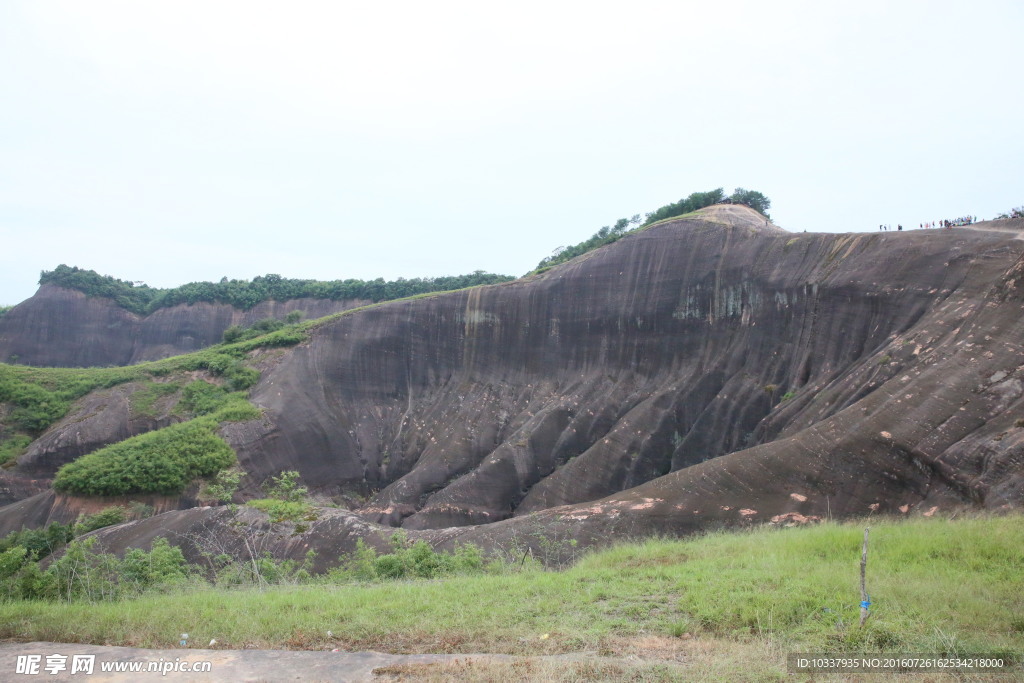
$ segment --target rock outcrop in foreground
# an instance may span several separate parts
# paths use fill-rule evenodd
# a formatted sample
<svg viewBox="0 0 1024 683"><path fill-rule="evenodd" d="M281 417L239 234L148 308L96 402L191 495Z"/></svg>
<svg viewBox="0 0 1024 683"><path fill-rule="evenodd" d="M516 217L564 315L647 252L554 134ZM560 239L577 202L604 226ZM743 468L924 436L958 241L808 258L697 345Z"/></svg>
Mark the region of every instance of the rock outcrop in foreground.
<svg viewBox="0 0 1024 683"><path fill-rule="evenodd" d="M322 495L364 495L367 501L354 512L326 511L307 530L232 523L224 507L173 512L97 533L119 549L166 534L182 540L220 529L222 543L241 528L258 531L276 554L299 557L311 546L342 551L358 537L383 538L397 525L442 547L469 541L507 547L576 541L576 548L628 535L686 533L712 527L880 513L927 514L954 507L1020 508L1024 493L1024 222L1003 221L947 230L854 234L786 233L743 207L714 207L662 223L543 273L511 283L380 305L327 322L265 370L251 397L266 416L223 429L254 484L284 469L297 469L309 487ZM39 518L48 504L38 497L15 504Z"/></svg>

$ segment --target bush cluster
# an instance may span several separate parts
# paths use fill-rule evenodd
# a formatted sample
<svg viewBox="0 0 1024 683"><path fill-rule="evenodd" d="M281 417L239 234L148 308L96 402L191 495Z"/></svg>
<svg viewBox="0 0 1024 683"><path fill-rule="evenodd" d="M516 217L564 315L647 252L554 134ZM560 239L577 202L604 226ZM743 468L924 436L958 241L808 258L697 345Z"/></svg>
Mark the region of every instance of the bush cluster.
<svg viewBox="0 0 1024 683"><path fill-rule="evenodd" d="M336 568L327 574L330 580L354 580L369 581L420 578L434 578L445 575L480 573L486 571L491 563L486 560L480 548L471 544L459 546L454 553L440 553L435 551L423 539L410 544L400 532L391 537L392 553L380 555L359 538L356 550Z"/></svg>
<svg viewBox="0 0 1024 683"><path fill-rule="evenodd" d="M120 559L114 555L97 551L95 537L71 542L63 554L44 570L33 559L24 546L18 545L0 553L0 588L10 599L32 599L73 601L80 600L96 601L113 600L170 585L180 585L188 580L191 570L179 548L170 546L165 538L155 539L149 552L137 549L130 550Z"/></svg>
<svg viewBox="0 0 1024 683"><path fill-rule="evenodd" d="M268 498L251 500L245 504L249 506L268 513L271 523L308 521L316 520L316 515L307 499L308 491L306 487L299 485L299 473L293 470L281 472L278 476L270 478L263 486Z"/></svg>
<svg viewBox="0 0 1024 683"><path fill-rule="evenodd" d="M229 344L251 339L280 330L288 325L293 325L301 319L301 312L296 311L288 314L284 320L273 318L267 318L259 320L247 327L236 325L229 327L223 334L223 342Z"/></svg>
<svg viewBox="0 0 1024 683"><path fill-rule="evenodd" d="M17 532L0 540L0 593L8 599L86 601L114 600L185 584L228 586L256 586L317 582L326 584L439 577L460 574L477 574L502 568L501 562L486 560L477 545L460 546L454 553L435 552L424 540L409 544L400 532L392 536L392 553L379 554L359 539L355 552L341 558L340 565L323 576L313 577L312 568L317 554L310 549L303 560L277 559L266 553L237 558L227 554L205 554L206 568L188 564L179 548L171 546L165 538L154 539L151 550L131 549L121 559L96 549L97 538L74 540L78 527L54 523L45 529ZM84 527L119 515L105 511L80 520ZM61 549L63 553L44 570L37 561ZM124 508L117 508L123 516Z"/></svg>
<svg viewBox="0 0 1024 683"><path fill-rule="evenodd" d="M177 406L195 416L207 415L221 409L230 399L230 395L224 388L203 380L195 380L184 387L182 391L182 398Z"/></svg>
<svg viewBox="0 0 1024 683"><path fill-rule="evenodd" d="M129 397L132 415L153 418L157 417L157 405L159 400L174 394L181 390L181 384L174 382L155 382L147 380L135 391Z"/></svg>
<svg viewBox="0 0 1024 683"><path fill-rule="evenodd" d="M235 462L235 454L227 443L213 432L219 423L211 418L201 418L130 438L90 453L64 466L58 471L53 483L53 489L85 495L119 495L135 493L179 494L193 479L211 476Z"/></svg>

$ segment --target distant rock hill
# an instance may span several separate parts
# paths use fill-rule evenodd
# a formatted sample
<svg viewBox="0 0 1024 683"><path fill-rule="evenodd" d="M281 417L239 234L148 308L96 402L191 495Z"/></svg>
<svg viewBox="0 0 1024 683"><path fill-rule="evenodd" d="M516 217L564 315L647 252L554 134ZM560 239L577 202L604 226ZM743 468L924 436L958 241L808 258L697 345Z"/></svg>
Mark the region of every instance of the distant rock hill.
<svg viewBox="0 0 1024 683"><path fill-rule="evenodd" d="M234 325L247 326L267 318L283 319L289 312L302 311L306 319L318 317L368 304L367 300L296 299L286 301L265 301L248 310L242 310L227 304L200 302L159 309L146 316L127 311L110 299L90 296L75 290L44 283L33 297L12 308L0 321L0 361L47 367L120 366L182 354L220 343L226 330Z"/></svg>
<svg viewBox="0 0 1024 683"><path fill-rule="evenodd" d="M359 537L383 538L389 526L399 526L442 547L465 541L509 547L573 540L583 546L627 535L688 533L702 529L768 522L790 525L818 517L876 514L925 514L965 506L999 509L1024 504L1024 221L1002 221L946 230L851 234L787 233L744 206L716 206L642 230L550 270L513 282L373 307L321 324L308 341L267 360L250 399L265 410L263 419L227 425L222 430L254 483L285 469L297 469L310 489L325 495L361 494L367 498L354 512L334 511L267 544L277 554L299 557L310 547L345 549ZM194 508L96 533L112 548L130 547L165 533L184 539L200 528L236 534L225 508ZM14 528L17 519L45 520L74 505L45 491L0 510L0 527ZM66 418L44 436L54 442L89 423L85 414ZM97 312L96 330L112 320Z"/></svg>

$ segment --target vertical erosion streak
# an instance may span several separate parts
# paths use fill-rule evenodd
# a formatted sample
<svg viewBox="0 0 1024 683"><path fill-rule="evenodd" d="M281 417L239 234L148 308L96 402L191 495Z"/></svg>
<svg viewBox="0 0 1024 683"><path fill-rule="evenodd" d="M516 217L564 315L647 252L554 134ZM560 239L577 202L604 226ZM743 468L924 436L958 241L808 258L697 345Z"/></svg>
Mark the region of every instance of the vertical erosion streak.
<svg viewBox="0 0 1024 683"><path fill-rule="evenodd" d="M413 352L415 348L414 330L417 325L407 324L409 334L407 343L406 364L406 391L407 405L396 426L395 435L390 445L382 454L382 461L388 459L392 451L398 448L404 453L401 442L405 425L412 411L414 391L412 373L412 365L414 361Z"/></svg>
<svg viewBox="0 0 1024 683"><path fill-rule="evenodd" d="M477 345L476 338L480 308L481 288L475 288L468 291L463 316L463 342L462 365L467 377L471 376L476 357Z"/></svg>

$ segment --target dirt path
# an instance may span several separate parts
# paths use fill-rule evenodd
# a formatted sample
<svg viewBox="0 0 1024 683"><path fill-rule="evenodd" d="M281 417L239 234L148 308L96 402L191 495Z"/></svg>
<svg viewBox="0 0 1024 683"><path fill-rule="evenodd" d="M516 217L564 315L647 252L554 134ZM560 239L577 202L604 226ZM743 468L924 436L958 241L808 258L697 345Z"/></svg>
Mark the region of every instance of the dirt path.
<svg viewBox="0 0 1024 683"><path fill-rule="evenodd" d="M970 225L957 227L951 229L958 230L975 230L989 232L1005 233L1014 235L1016 239L1024 240L1024 231L1019 228L1009 227L1001 227L995 225L990 221Z"/></svg>

